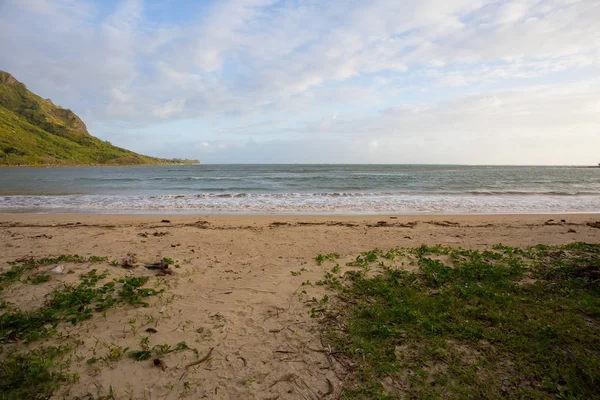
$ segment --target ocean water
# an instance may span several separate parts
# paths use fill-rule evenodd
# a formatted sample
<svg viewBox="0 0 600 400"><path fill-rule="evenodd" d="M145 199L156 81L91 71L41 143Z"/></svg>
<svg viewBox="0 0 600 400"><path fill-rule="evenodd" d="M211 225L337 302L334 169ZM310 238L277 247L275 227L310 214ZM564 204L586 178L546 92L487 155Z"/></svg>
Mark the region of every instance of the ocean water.
<svg viewBox="0 0 600 400"><path fill-rule="evenodd" d="M93 167L40 167L0 168L0 212L70 213L75 212L114 213L313 213L366 214L389 213L527 213L600 212L600 168L557 167L378 165L171 165L167 166Z"/></svg>

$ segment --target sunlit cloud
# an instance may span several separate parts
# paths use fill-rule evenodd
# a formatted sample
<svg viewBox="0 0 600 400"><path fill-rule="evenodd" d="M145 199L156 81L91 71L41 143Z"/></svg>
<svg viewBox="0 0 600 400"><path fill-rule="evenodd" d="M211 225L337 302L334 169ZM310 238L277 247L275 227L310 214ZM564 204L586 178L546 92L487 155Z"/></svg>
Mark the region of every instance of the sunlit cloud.
<svg viewBox="0 0 600 400"><path fill-rule="evenodd" d="M111 2L85 0L7 0L0 12L0 37L11 39L0 42L0 69L9 71L35 92L81 114L93 134L117 144L155 155L201 158L203 162L282 162L279 152L288 153L290 162L360 162L555 163L585 164L596 161L590 149L600 147L597 76L600 71L600 7L595 0L509 0L500 2L479 0L327 1L236 0L207 2L122 0ZM339 152L320 151L325 145L337 148Z"/></svg>

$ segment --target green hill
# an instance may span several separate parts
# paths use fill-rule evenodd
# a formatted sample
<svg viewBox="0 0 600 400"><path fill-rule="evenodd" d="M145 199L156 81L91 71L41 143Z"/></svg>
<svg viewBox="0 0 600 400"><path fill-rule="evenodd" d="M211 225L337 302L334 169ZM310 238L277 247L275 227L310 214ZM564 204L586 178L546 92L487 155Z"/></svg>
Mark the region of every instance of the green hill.
<svg viewBox="0 0 600 400"><path fill-rule="evenodd" d="M53 104L51 100L42 98L34 94L7 72L0 71L0 165L127 165L199 163L195 160L164 159L145 156L113 145L89 134L83 121L72 111Z"/></svg>

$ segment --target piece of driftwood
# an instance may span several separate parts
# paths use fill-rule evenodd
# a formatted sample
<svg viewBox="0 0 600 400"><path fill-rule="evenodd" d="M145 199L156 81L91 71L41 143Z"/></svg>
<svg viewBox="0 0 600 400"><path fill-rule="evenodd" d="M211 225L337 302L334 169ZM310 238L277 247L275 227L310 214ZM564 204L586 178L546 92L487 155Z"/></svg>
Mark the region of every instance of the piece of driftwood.
<svg viewBox="0 0 600 400"><path fill-rule="evenodd" d="M160 270L164 270L168 269L168 264L163 262L159 262L153 264L145 265L145 268L150 269Z"/></svg>

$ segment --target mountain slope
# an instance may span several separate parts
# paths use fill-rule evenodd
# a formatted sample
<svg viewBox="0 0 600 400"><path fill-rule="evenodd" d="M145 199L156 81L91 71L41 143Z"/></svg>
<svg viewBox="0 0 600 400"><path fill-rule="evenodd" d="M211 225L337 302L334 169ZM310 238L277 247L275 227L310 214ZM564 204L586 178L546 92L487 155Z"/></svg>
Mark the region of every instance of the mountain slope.
<svg viewBox="0 0 600 400"><path fill-rule="evenodd" d="M29 91L25 86L8 73L0 70L0 165L128 165L151 164L198 163L194 160L164 159L145 156L113 145L89 134L83 121L72 111L55 105L48 99L43 99Z"/></svg>

